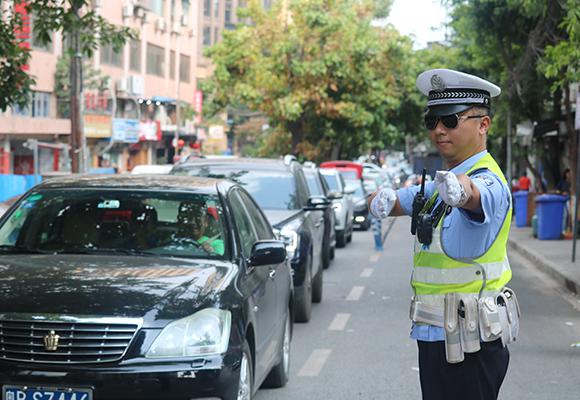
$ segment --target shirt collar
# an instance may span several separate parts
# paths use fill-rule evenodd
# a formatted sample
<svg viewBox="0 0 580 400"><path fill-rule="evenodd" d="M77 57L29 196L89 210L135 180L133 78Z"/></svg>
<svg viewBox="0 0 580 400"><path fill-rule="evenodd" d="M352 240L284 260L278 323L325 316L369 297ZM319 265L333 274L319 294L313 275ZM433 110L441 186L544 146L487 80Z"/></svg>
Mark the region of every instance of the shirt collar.
<svg viewBox="0 0 580 400"><path fill-rule="evenodd" d="M482 158L488 153L487 150L484 150L480 152L463 161L463 162L458 165L450 170L452 172L456 174L465 174L470 169Z"/></svg>

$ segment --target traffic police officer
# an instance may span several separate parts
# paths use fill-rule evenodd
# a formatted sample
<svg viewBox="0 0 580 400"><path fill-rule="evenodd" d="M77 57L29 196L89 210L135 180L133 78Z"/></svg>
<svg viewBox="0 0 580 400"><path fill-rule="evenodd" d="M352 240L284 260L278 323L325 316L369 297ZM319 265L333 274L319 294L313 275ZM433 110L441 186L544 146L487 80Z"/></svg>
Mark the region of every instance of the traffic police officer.
<svg viewBox="0 0 580 400"><path fill-rule="evenodd" d="M395 190L388 188L379 190L369 197L370 210L377 217L412 215L416 235L412 283L414 294L410 313L413 324L410 336L418 342L420 377L423 399L489 400L496 399L508 368L509 354L506 344L515 339L519 329L519 308L512 290L504 287L512 277L506 253L506 247L511 218L511 196L506 180L500 168L486 149L486 139L491 123L491 98L500 95L500 88L490 82L469 74L445 69L425 71L417 77L417 87L428 99L424 122L433 143L446 163L449 171L437 171L434 181L426 182L423 189L419 186Z"/></svg>

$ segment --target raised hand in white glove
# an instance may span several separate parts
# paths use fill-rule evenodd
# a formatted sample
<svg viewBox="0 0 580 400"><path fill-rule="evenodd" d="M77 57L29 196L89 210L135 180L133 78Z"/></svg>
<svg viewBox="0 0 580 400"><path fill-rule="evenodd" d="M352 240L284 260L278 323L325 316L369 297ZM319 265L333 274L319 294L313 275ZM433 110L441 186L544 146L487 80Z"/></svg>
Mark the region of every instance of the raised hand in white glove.
<svg viewBox="0 0 580 400"><path fill-rule="evenodd" d="M397 197L396 193L393 189L389 188L384 188L379 191L376 196L372 199L370 210L373 215L382 219L387 217L396 203Z"/></svg>
<svg viewBox="0 0 580 400"><path fill-rule="evenodd" d="M456 175L452 172L446 171L437 171L435 177L435 184L441 198L445 203L453 207L462 207L469 199L464 187L458 180Z"/></svg>

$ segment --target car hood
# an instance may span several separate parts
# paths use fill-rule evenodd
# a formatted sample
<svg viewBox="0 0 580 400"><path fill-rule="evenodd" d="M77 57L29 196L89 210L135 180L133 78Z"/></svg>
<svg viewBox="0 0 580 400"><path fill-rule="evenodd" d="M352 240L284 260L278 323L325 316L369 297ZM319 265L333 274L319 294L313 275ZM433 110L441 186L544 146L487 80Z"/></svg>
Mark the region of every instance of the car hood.
<svg viewBox="0 0 580 400"><path fill-rule="evenodd" d="M0 313L67 314L95 316L143 317L150 322L178 318L191 314L195 308L210 304L219 304L235 273L236 265L215 260L194 260L170 258L87 255L1 255L0 260Z"/></svg>
<svg viewBox="0 0 580 400"><path fill-rule="evenodd" d="M267 209L263 209L264 212L271 225L275 228L279 228L281 227L291 220L299 216L303 211L301 210L281 210Z"/></svg>

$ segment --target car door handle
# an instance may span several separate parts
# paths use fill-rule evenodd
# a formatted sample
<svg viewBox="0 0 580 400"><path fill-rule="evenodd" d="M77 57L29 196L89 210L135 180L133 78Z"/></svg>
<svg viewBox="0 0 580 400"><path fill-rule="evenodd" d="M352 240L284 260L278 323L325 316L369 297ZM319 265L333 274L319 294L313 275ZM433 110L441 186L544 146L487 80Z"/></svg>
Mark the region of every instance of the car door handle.
<svg viewBox="0 0 580 400"><path fill-rule="evenodd" d="M269 277L270 279L274 279L275 275L276 275L276 271L275 269L271 269L269 273Z"/></svg>

